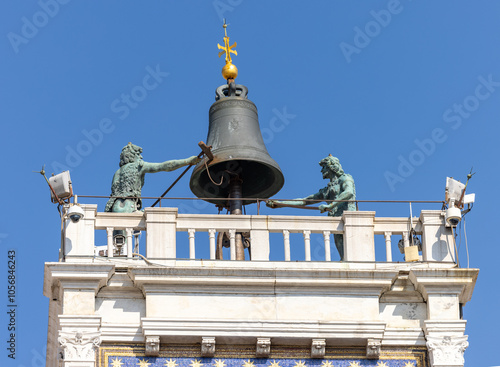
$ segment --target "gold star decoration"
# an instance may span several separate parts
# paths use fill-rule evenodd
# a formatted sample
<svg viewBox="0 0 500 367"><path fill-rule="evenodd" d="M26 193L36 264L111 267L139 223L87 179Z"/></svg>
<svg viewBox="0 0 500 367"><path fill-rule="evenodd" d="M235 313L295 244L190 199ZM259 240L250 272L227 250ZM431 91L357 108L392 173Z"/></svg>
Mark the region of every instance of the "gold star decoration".
<svg viewBox="0 0 500 367"><path fill-rule="evenodd" d="M196 359L195 360L194 358L190 364L191 367L202 367L203 365L200 360Z"/></svg>
<svg viewBox="0 0 500 367"><path fill-rule="evenodd" d="M361 367L359 363L357 362L350 362L349 367Z"/></svg>
<svg viewBox="0 0 500 367"><path fill-rule="evenodd" d="M254 362L250 360L245 361L243 363L243 367L255 367Z"/></svg>
<svg viewBox="0 0 500 367"><path fill-rule="evenodd" d="M416 366L412 363L414 362L407 362L404 367L414 367Z"/></svg>
<svg viewBox="0 0 500 367"><path fill-rule="evenodd" d="M388 366L385 362L379 361L376 366L377 367L388 367Z"/></svg>
<svg viewBox="0 0 500 367"><path fill-rule="evenodd" d="M333 365L331 361L323 361L323 364L322 362L321 367L333 367Z"/></svg>
<svg viewBox="0 0 500 367"><path fill-rule="evenodd" d="M115 358L117 359L112 360L112 367L121 367L123 363L122 364L121 359Z"/></svg>
<svg viewBox="0 0 500 367"><path fill-rule="evenodd" d="M166 362L165 366L170 367L177 367L177 365L176 361L171 358L167 361Z"/></svg>
<svg viewBox="0 0 500 367"><path fill-rule="evenodd" d="M301 361L301 360L297 362L296 362L294 366L295 367L306 367L305 363L303 362L305 361Z"/></svg>
<svg viewBox="0 0 500 367"><path fill-rule="evenodd" d="M281 367L279 363L280 362L278 362L275 360L274 360L270 363L269 367Z"/></svg>
<svg viewBox="0 0 500 367"><path fill-rule="evenodd" d="M214 363L215 365L215 367L226 367L226 365L224 361L225 360L220 359L216 359Z"/></svg>
<svg viewBox="0 0 500 367"><path fill-rule="evenodd" d="M138 366L141 367L149 367L150 364L152 364L145 359L141 359L143 360L139 360Z"/></svg>

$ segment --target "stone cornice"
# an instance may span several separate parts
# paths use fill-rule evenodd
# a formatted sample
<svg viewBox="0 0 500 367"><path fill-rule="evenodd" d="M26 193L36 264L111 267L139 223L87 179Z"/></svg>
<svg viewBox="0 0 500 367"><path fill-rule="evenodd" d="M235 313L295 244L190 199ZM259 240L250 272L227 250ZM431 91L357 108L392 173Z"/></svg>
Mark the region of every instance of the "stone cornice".
<svg viewBox="0 0 500 367"><path fill-rule="evenodd" d="M73 330L79 329L96 331L100 329L102 316L98 315L58 315L60 327L63 329Z"/></svg>
<svg viewBox="0 0 500 367"><path fill-rule="evenodd" d="M386 326L386 322L368 321L338 321L334 322L326 321L321 322L304 320L276 321L241 320L220 320L216 321L203 319L181 320L157 318L141 318L141 325L145 337L153 335L158 336L191 337L200 337L208 335L215 337L229 337L252 338L259 337L288 339L293 338L323 338L328 340L337 339L382 339Z"/></svg>
<svg viewBox="0 0 500 367"><path fill-rule="evenodd" d="M66 282L69 284L73 284L75 287L92 288L97 295L98 290L105 285L113 273L115 266L110 264L94 264L72 263L45 263L45 270L44 285L43 294L47 297L52 297L52 286L57 282Z"/></svg>
<svg viewBox="0 0 500 367"><path fill-rule="evenodd" d="M389 289L398 272L394 270L342 269L309 268L309 269L278 268L272 269L253 266L246 268L219 267L215 268L209 266L203 267L141 267L129 268L129 274L135 285L146 292L158 292L170 290L191 292L195 291L210 292L217 288L218 292L231 292L235 290L252 293L256 291L260 293L274 293L299 291L309 293L338 294L346 291L350 294L379 295L384 291Z"/></svg>
<svg viewBox="0 0 500 367"><path fill-rule="evenodd" d="M412 269L409 274L409 278L413 283L416 289L421 293L425 300L427 300L430 294L453 294L458 296L460 303L464 304L470 300L478 275L479 269L468 269L455 268L451 269Z"/></svg>

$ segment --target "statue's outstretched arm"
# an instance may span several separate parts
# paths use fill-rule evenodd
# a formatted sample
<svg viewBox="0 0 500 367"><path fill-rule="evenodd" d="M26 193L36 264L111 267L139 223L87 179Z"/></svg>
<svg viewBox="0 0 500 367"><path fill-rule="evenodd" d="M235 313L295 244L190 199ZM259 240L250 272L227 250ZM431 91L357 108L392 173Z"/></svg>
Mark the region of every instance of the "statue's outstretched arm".
<svg viewBox="0 0 500 367"><path fill-rule="evenodd" d="M193 156L185 159L171 160L159 163L144 162L142 168L143 172L148 173L154 173L162 171L173 171L184 166L197 164L201 160L195 156Z"/></svg>
<svg viewBox="0 0 500 367"><path fill-rule="evenodd" d="M287 205L302 206L314 204L317 202L310 200L323 200L324 198L322 193L320 190L320 192L310 195L304 198L300 198L292 200L287 201L269 200L266 203L267 207L274 208L278 207L274 204L282 204Z"/></svg>

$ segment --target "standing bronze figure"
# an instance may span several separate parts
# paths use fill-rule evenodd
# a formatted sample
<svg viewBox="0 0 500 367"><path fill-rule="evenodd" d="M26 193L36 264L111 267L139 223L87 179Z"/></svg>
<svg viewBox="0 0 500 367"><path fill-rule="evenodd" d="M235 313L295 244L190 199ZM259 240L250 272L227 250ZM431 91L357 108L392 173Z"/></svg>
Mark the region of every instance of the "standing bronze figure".
<svg viewBox="0 0 500 367"><path fill-rule="evenodd" d="M111 197L107 203L104 212L132 213L142 208L141 194L141 190L144 184L145 173L154 173L164 171L169 172L187 165L195 165L201 160L195 156L184 159L167 161L159 163L155 163L145 162L141 154L142 148L129 142L122 150L120 157L120 167L115 173L113 177L111 189Z"/></svg>
<svg viewBox="0 0 500 367"><path fill-rule="evenodd" d="M326 201L328 204L323 204L318 207L321 213L328 211L328 216L342 216L343 211L356 211L356 206L354 200L356 199L355 186L354 181L351 175L344 172L338 158L330 155L320 161L321 171L324 179L329 179L330 181L327 186L321 189L316 193L303 198L290 201L281 201L271 200L267 201L266 205L271 208L277 208L281 204L299 206L314 204L315 202L310 200L319 200ZM343 234L334 234L335 243L342 261L344 257L343 244Z"/></svg>

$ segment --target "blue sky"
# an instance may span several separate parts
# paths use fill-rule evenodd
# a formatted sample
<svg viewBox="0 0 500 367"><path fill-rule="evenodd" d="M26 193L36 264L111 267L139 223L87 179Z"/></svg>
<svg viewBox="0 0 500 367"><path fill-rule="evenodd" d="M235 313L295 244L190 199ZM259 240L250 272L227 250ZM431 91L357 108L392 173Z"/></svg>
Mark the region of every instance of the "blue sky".
<svg viewBox="0 0 500 367"><path fill-rule="evenodd" d="M223 43L222 17L228 18L230 42L237 41L238 56L232 58L239 70L238 82L249 87L249 98L258 106L261 129L270 155L280 164L286 183L277 198L303 197L324 186L317 161L330 153L339 158L346 172L354 176L358 200L443 200L446 175L464 181L472 166L476 174L470 182L468 192L476 193L476 202L467 219L470 266L481 270L471 302L464 309L470 345L465 354L468 366L499 366L497 353L498 303L498 246L491 226L495 210L494 182L498 181L500 93L500 29L498 18L500 3L493 1L442 0L358 1L282 1L216 0L172 2L44 0L37 2L4 1L0 6L0 99L1 143L6 153L1 185L4 197L0 236L0 286L4 295L1 307L6 310L7 250L15 249L18 267L18 358L13 362L6 358L7 321L2 310L0 359L9 366L39 366L45 348L48 301L42 294L43 263L56 260L59 246L59 216L50 201L47 185L39 174L32 173L45 164L48 174L70 168L75 191L78 195L108 195L121 148L130 141L144 148L144 160L155 162L198 154L197 141L206 140L208 113L216 87L224 83L220 71L225 62L217 57L217 43ZM143 196L158 196L179 174L159 173L147 177ZM409 216L408 205L362 204L360 210L375 210L379 216ZM176 197L192 197L186 176L170 194ZM183 205L184 212L217 213L213 205ZM262 209L262 214L312 214L296 211ZM414 215L422 209L439 209L438 204L414 205ZM465 241L461 242L460 261L466 265ZM106 201L87 199L82 202L97 202L101 212ZM140 88L148 74L148 89ZM255 205L247 207L247 213L256 213Z"/></svg>

